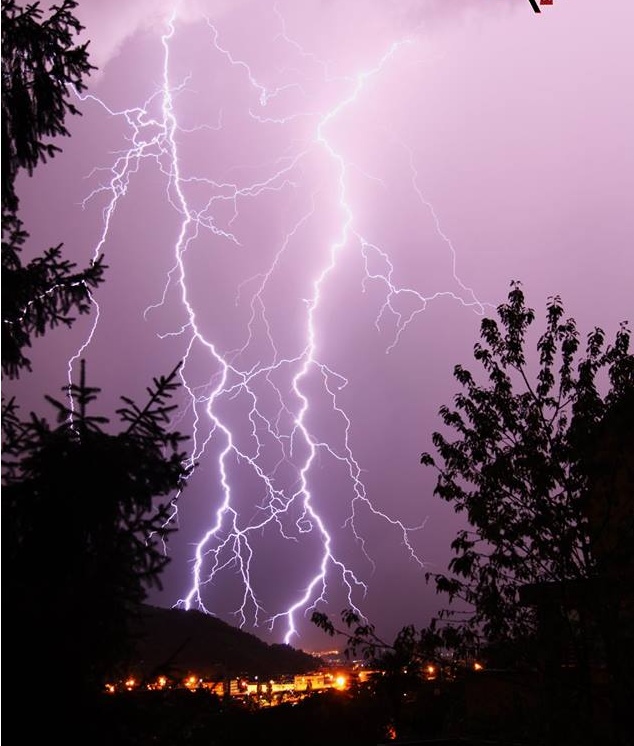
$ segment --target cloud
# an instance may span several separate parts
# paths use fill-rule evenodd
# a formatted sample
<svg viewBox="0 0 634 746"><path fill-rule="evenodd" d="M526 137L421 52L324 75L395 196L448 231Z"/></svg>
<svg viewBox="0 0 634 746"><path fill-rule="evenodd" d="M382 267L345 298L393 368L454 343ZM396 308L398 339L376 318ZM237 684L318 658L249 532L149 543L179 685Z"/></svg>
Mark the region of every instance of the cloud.
<svg viewBox="0 0 634 746"><path fill-rule="evenodd" d="M98 69L92 76L98 78L110 61L118 55L125 42L139 32L163 32L167 21L173 16L182 23L191 23L206 17L217 19L230 12L234 13L241 6L254 0L136 0L132 3L127 0L82 0L75 12L84 27L81 38L82 43L89 40L91 61ZM475 14L510 11L519 8L524 1L529 11L528 0L418 0L336 0L319 0L316 4L308 0L307 5L315 5L337 22L337 18L355 19L387 24L391 29L409 33L421 32L447 21L467 18ZM292 4L277 3L282 13L292 9Z"/></svg>
<svg viewBox="0 0 634 746"><path fill-rule="evenodd" d="M150 32L163 33L166 24L172 16L181 22L190 23L205 17L218 18L231 9L235 9L239 2L228 0L221 0L211 3L204 0L141 0L108 0L107 4L100 0L83 0L76 9L76 15L84 27L81 37L81 42L90 41L89 51L91 62L99 69L93 74L93 78L99 77L110 61L118 55L125 42L139 32Z"/></svg>

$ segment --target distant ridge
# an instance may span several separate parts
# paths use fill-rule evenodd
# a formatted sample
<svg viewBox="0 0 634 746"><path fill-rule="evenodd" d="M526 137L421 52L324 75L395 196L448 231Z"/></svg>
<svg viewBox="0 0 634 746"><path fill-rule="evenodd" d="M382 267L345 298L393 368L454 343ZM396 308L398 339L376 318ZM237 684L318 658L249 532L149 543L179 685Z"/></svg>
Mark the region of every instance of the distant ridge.
<svg viewBox="0 0 634 746"><path fill-rule="evenodd" d="M142 676L149 677L164 674L180 677L192 673L211 678L231 678L241 675L259 676L269 678L277 676L304 673L316 670L324 665L322 660L284 644L269 645L255 636L230 625L213 616L194 610L168 609L144 605L139 610L135 633L138 638L135 655L132 661L132 668Z"/></svg>

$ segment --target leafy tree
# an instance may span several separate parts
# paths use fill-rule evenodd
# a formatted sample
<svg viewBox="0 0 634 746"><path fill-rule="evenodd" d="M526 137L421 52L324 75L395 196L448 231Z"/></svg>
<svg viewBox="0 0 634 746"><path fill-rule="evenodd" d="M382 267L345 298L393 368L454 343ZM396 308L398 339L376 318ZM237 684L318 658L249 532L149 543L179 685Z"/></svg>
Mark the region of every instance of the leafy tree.
<svg viewBox="0 0 634 746"><path fill-rule="evenodd" d="M483 656L496 664L539 664L543 676L532 711L514 710L509 722L490 719L491 736L510 726L512 737L529 734L545 743L596 743L599 729L601 742L630 746L631 723L634 586L634 470L632 455L634 424L634 356L630 352L630 331L623 322L609 345L602 330L595 327L582 347L574 318L566 318L560 297L548 299L544 331L538 337L531 328L536 314L526 304L520 282L513 282L506 302L498 307L498 320L484 318L474 356L481 368L478 375L457 364L453 374L463 389L454 397L454 407L443 406L439 412L446 430L432 434L437 454L422 453L421 461L439 471L434 493L466 514L468 526L455 537L449 572L426 575L450 603L426 628L404 627L391 645L377 636L374 627L349 608L342 612L343 629L336 627L325 614L316 611L311 620L330 635L344 635L348 654L409 667L428 660L441 665L453 651L455 662ZM611 708L611 722L594 720L592 703L598 688L589 675L589 661L597 651L609 674L610 685L602 693ZM576 669L561 668L559 632L576 653ZM522 686L532 687L530 675Z"/></svg>
<svg viewBox="0 0 634 746"><path fill-rule="evenodd" d="M59 415L57 426L34 414L22 421L13 399L3 406L3 519L5 523L4 558L9 571L5 574L5 597L20 614L21 624L12 636L18 641L27 682L42 671L54 672L59 690L99 691L115 663L125 661L132 611L145 599L149 588L160 583L160 574L167 561L162 548L169 534L170 497L184 486L189 471L180 448L185 436L168 430L172 410L177 406L169 402L177 385L178 366L168 376L155 379L142 408L125 396L118 412L121 424L120 432L108 431L108 419L89 410L100 390L86 386L83 362L80 383L68 387L72 408L47 396Z"/></svg>
<svg viewBox="0 0 634 746"><path fill-rule="evenodd" d="M346 639L345 655L348 659L353 658L360 654L365 660L376 662L389 658L397 660L399 664L404 665L419 656L419 646L414 626L404 627L393 644L382 639L377 633L374 626L366 620L362 619L359 613L351 608L342 610L341 617L344 627L336 627L325 613L314 611L311 617L311 622L331 636L339 635Z"/></svg>
<svg viewBox="0 0 634 746"><path fill-rule="evenodd" d="M32 338L43 335L47 329L60 325L71 326L74 320L73 313L86 314L91 308L91 291L101 284L105 268L102 257L79 272L75 264L62 257L62 244L49 249L26 264L22 264L21 253L28 236L18 216L19 202L16 190L16 178L22 169L32 176L35 167L61 150L50 138L70 135L64 123L66 116L80 113L69 98L69 87L81 92L85 87L83 80L93 68L88 61L87 44L75 46L73 37L83 29L72 12L78 3L73 0L65 0L58 6L52 6L49 17L44 18L38 2L21 8L14 0L2 0L2 332L2 373L13 379L32 367L24 349L31 346Z"/></svg>
<svg viewBox="0 0 634 746"><path fill-rule="evenodd" d="M415 625L404 626L391 643L380 637L372 623L365 619L354 609L346 608L341 613L341 625L336 627L327 614L314 610L310 621L331 637L338 636L345 640L344 654L349 660L361 657L371 666L375 666L387 675L385 681L388 688L408 686L414 687L429 674L429 666L433 668L433 675L442 677L444 669L448 670L452 679L466 668L470 670L475 651L472 637L458 627L438 625L438 619L433 619L428 626L417 629Z"/></svg>
<svg viewBox="0 0 634 746"><path fill-rule="evenodd" d="M413 739L439 737L450 720L450 705L456 698L454 691L457 681L472 669L472 660L451 655L460 649L461 641L452 627L438 629L433 623L421 630L412 625L404 626L391 644L377 634L374 626L353 609L347 608L341 612L341 624L337 626L322 612L314 611L310 620L330 636L337 635L345 640L345 656L349 659L364 658L366 673L370 675L364 683L358 683L353 689L356 699L367 706L381 721L385 728L384 738L389 741L396 737Z"/></svg>
<svg viewBox="0 0 634 746"><path fill-rule="evenodd" d="M606 344L604 331L595 327L582 350L575 320L566 316L559 296L548 299L545 330L537 340L535 361L528 354L530 328L536 315L526 304L520 282L513 282L506 302L498 307L499 321L484 318L481 325L481 342L474 345L474 358L481 366L484 382L459 364L453 374L464 390L454 398L455 409L444 405L439 412L448 432L432 434L439 460L424 452L421 463L438 468L435 494L465 513L470 527L460 531L451 545L455 555L449 565L451 575L433 574L437 590L448 594L449 602L463 601L469 611L466 627L493 643L529 638L535 632L535 615L519 603L519 588L528 584L588 579L598 572L584 499L591 484L587 466L595 432L608 411L618 406L634 389L634 356L629 352L630 332L623 323L611 344Z"/></svg>

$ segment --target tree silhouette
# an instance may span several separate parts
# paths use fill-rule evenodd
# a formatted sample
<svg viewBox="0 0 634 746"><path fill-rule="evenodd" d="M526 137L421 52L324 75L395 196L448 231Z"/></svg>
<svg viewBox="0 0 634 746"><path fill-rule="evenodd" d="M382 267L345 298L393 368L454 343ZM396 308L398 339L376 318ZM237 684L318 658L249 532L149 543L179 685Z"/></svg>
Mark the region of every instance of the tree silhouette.
<svg viewBox="0 0 634 746"><path fill-rule="evenodd" d="M449 601L462 600L471 611L468 624L490 641L521 640L535 631L535 616L519 603L519 588L526 584L591 578L597 571L597 556L593 550L590 527L583 501L589 487L587 464L592 437L607 411L616 407L634 389L634 356L629 352L630 332L622 323L612 345L606 345L604 332L597 327L588 335L585 350L581 351L575 319L565 317L560 297L549 298L546 313L546 329L536 341L536 361L529 356L527 336L536 314L526 304L520 282L513 282L506 303L498 307L499 321L484 318L481 325L482 342L475 345L474 358L481 364L484 383L460 364L455 367L454 376L464 389L454 397L455 409L444 405L439 412L448 432L432 434L438 461L428 453L422 454L421 463L437 467L439 475L434 493L454 506L455 511L465 513L470 527L459 532L451 545L455 555L449 565L451 575L433 574L437 590L448 594Z"/></svg>
<svg viewBox="0 0 634 746"><path fill-rule="evenodd" d="M2 301L2 374L14 379L32 366L24 350L32 345L32 337L41 336L49 329L58 325L72 326L74 319L73 313L84 314L90 311L91 290L102 284L105 267L102 256L83 270L77 271L75 264L62 257L62 243L47 250L24 266L20 255L28 236L18 216L19 204L15 181L21 169L32 175L36 166L61 150L50 138L70 135L64 123L66 115L81 113L69 99L71 87L80 92L85 88L83 80L93 68L88 61L87 45L73 46L73 37L83 29L72 13L77 4L74 0L64 0L60 6L53 6L49 16L45 18L37 2L20 8L14 0L2 0Z"/></svg>
<svg viewBox="0 0 634 746"><path fill-rule="evenodd" d="M193 466L181 449L185 436L172 429L173 395L179 385L178 366L168 375L155 378L143 406L123 396L118 428L106 417L92 412L100 390L87 385L83 360L79 381L65 388L66 402L46 397L57 413L56 424L33 412L24 419L15 400L2 397L2 502L5 600L12 606L4 621L10 631L5 637L17 654L8 679L10 686L7 715L27 742L55 736L94 744L118 742L107 722L97 716L105 677L125 661L131 645L136 611L168 562L163 547L174 527L169 522L174 503ZM64 123L66 115L79 113L70 100L71 89L84 90L83 78L91 72L86 45L74 46L73 37L82 29L72 12L77 2L64 0L44 17L38 3L21 8L12 0L2 0L2 374L14 379L32 367L25 353L33 338L59 324L71 327L76 313L88 313L92 306L91 292L103 282L104 265L101 258L82 271L62 256L61 243L23 266L20 253L28 237L18 217L19 201L14 181L21 170L31 175L38 164L60 151L50 138L69 135Z"/></svg>
<svg viewBox="0 0 634 746"><path fill-rule="evenodd" d="M344 628L336 628L327 615L315 610L311 620L328 634L344 636L347 653L411 669L425 661L446 662L448 651L465 665L473 655L485 655L495 665L511 665L532 674L523 679L522 690L506 690L518 703L531 691L532 703L526 711L519 705L499 728L511 727L512 733L498 731L494 714L487 720L491 738L529 736L549 745L606 743L631 746L632 657L634 653L634 467L634 356L630 352L630 331L623 322L609 345L601 328L594 328L582 349L575 320L566 317L559 296L548 299L544 331L537 337L531 328L536 314L526 305L521 283L512 282L507 302L497 307L499 320L484 319L473 355L482 367L477 375L458 364L453 373L463 390L454 397L454 407L444 406L439 410L445 431L432 433L437 454L422 453L421 462L439 471L434 493L466 514L468 525L453 541L449 573L426 574L449 603L425 628L404 627L393 643L386 643L356 611L346 608L341 615ZM608 683L601 688L591 673L592 656ZM593 706L593 699L602 700L604 715ZM565 660L571 648L575 659L572 665ZM501 678L497 686L512 686ZM529 353L533 340L537 355Z"/></svg>
<svg viewBox="0 0 634 746"><path fill-rule="evenodd" d="M98 693L117 664L124 664L132 641L130 631L135 611L153 585L160 585L160 574L167 562L163 545L173 529L167 524L172 510L170 499L183 488L190 469L180 448L185 436L169 430L170 416L176 405L169 402L178 384L178 366L167 376L155 379L142 408L125 396L118 412L122 428L117 433L108 429L108 418L91 413L91 407L100 390L86 386L83 362L79 384L68 387L72 407L47 397L59 415L57 426L34 414L22 421L13 399L3 406L3 487L4 559L9 568L4 581L5 596L19 615L21 623L10 636L20 652L20 674L11 684L28 690L43 671L54 678L58 696Z"/></svg>

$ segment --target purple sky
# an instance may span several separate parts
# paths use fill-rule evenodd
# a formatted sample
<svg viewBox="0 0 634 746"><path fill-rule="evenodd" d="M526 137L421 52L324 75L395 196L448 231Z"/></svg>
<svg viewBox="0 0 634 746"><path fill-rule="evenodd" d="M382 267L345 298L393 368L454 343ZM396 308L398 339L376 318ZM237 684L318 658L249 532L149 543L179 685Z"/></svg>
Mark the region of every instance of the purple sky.
<svg viewBox="0 0 634 746"><path fill-rule="evenodd" d="M150 601L202 608L265 639L318 650L331 644L309 621L311 603L335 617L352 602L389 638L405 624L425 624L443 602L424 581L424 569L444 570L450 557L449 543L463 520L432 494L435 476L418 462L439 422L437 410L458 391L451 372L458 361L469 366L481 319L506 297L511 279L522 279L529 302L542 316L547 296L559 293L583 334L598 325L612 335L620 321L632 317L634 154L634 64L631 42L634 8L630 0L557 0L536 16L527 0L398 0L191 2L179 14L170 3L81 0L78 10L97 67L61 155L20 182L22 216L36 250L61 242L80 265L104 251L109 269L94 312L67 330L52 331L32 349L34 373L4 386L41 411L44 393L56 393L67 381L69 362L86 357L90 384L103 387L102 409L112 415L122 393L142 400L146 385L186 357L177 428L194 435L190 445L200 466L178 502L178 532L171 537L164 590Z"/></svg>

